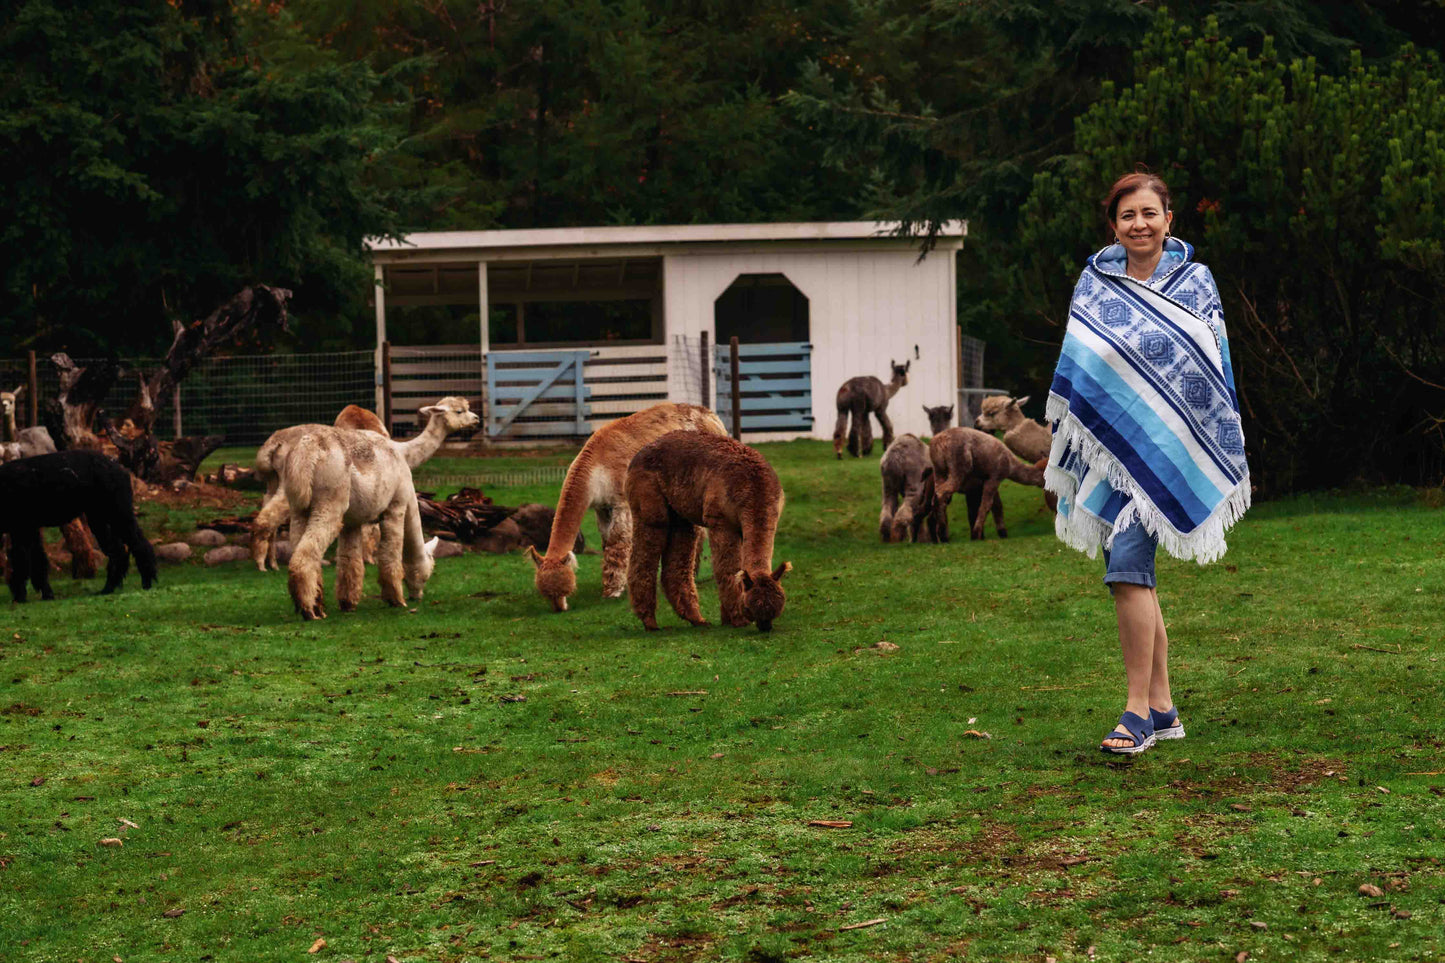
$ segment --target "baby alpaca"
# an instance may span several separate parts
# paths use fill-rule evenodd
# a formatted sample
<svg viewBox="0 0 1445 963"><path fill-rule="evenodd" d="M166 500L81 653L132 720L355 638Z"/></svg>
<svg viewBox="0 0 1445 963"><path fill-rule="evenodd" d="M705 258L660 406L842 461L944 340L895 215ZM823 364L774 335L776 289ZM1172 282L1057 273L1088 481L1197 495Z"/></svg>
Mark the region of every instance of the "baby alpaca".
<svg viewBox="0 0 1445 963"><path fill-rule="evenodd" d="M776 530L785 498L775 471L758 452L728 437L693 431L674 431L644 446L631 461L624 486L635 529L628 569L628 586L632 608L647 630L656 630L656 579L660 558L664 593L678 616L695 625L707 624L701 613L694 579L703 525L707 530L724 623L742 627L754 621L766 633L784 609L785 595L779 580L792 566L786 562L770 572Z"/></svg>
<svg viewBox="0 0 1445 963"><path fill-rule="evenodd" d="M981 412L975 421L975 428L986 432L999 431L1004 432L1002 440L1010 450L1027 462L1034 463L1049 456L1052 440L1051 429L1045 424L1026 418L1021 410L1031 397L1014 398L1000 395L987 397L981 402Z"/></svg>
<svg viewBox="0 0 1445 963"><path fill-rule="evenodd" d="M10 461L19 458L56 452L57 448L47 428L40 426L18 429L15 415L20 395L24 393L26 387L22 384L11 392L0 391L0 425L3 432L3 445L0 449L0 461Z"/></svg>
<svg viewBox="0 0 1445 963"><path fill-rule="evenodd" d="M882 507L878 524L882 542L916 542L925 523L929 521L928 541L934 540L930 518L934 498L933 469L929 459L928 446L912 434L904 434L895 440L885 452L880 462L882 481Z"/></svg>
<svg viewBox="0 0 1445 963"><path fill-rule="evenodd" d="M849 378L838 390L835 401L838 416L833 437L836 458L841 459L845 435L849 454L855 457L871 454L873 443L871 427L868 416L870 412L876 417L883 433L883 442L885 449L894 442L893 426L886 412L888 402L906 383L911 360L900 366L890 360L892 375L887 385L872 375Z"/></svg>
<svg viewBox="0 0 1445 963"><path fill-rule="evenodd" d="M930 436L936 435L950 427L953 419L954 405L932 407L922 406L930 425Z"/></svg>
<svg viewBox="0 0 1445 963"><path fill-rule="evenodd" d="M44 526L61 526L83 513L108 560L106 582L100 594L110 594L121 586L133 552L144 588L149 589L157 577L155 553L140 529L134 513L131 475L117 463L94 450L74 449L56 453L37 455L0 465L0 531L11 536L12 545L8 583L14 602L25 602L27 578L45 601L54 598L48 579L48 564L39 530Z"/></svg>
<svg viewBox="0 0 1445 963"><path fill-rule="evenodd" d="M986 433L970 428L950 428L933 437L929 453L934 469L935 501L933 510L935 531L939 542L949 541L947 510L953 494L959 491L965 492L968 501L972 540L983 539L984 517L992 510L997 533L1001 539L1008 536L1003 519L1003 505L997 494L999 486L1004 478L1043 488L1043 468L1020 463L1001 441Z"/></svg>

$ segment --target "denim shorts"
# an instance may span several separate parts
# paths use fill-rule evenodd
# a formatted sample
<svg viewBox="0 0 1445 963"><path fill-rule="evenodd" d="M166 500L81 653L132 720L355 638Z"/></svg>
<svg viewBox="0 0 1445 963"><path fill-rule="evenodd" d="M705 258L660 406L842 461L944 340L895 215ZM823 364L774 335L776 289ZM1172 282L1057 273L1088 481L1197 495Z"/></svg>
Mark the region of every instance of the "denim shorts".
<svg viewBox="0 0 1445 963"><path fill-rule="evenodd" d="M1118 534L1115 538L1112 550L1104 549L1106 572L1103 581L1108 584L1119 582L1155 588L1157 584L1155 573L1155 557L1157 549L1157 539L1148 533L1141 524L1135 523Z"/></svg>

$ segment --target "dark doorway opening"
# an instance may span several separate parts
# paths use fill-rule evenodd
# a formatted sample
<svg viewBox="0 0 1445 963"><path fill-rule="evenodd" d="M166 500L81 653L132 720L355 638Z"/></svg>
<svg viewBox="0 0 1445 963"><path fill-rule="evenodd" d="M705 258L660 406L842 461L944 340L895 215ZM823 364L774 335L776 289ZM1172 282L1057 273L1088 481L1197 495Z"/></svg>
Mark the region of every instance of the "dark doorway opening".
<svg viewBox="0 0 1445 963"><path fill-rule="evenodd" d="M810 339L809 300L782 274L747 274L739 276L715 302L715 337L717 345L726 345L733 336L738 337L740 343L750 344L806 342Z"/></svg>

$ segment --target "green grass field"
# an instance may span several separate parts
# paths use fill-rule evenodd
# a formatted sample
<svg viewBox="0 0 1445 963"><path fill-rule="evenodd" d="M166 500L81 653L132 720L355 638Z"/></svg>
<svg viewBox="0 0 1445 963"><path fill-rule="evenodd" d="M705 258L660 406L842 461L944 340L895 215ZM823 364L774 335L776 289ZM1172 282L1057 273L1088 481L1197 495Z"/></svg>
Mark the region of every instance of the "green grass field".
<svg viewBox="0 0 1445 963"><path fill-rule="evenodd" d="M1293 499L1257 506L1235 530L1226 562L1206 568L1160 559L1161 599L1171 631L1175 693L1190 736L1125 762L1094 749L1123 706L1123 675L1101 565L1057 544L1038 490L1006 485L1010 539L909 546L879 544L877 458L836 463L824 442L763 445L789 495L775 561L792 561L787 609L772 631L688 628L663 606L660 633L644 633L624 601L600 599L598 556L583 556L572 612L551 614L520 555L444 559L415 610L385 608L373 580L359 612L304 625L293 614L283 574L189 564L163 568L159 587L143 593L134 569L117 595L56 576L57 601L6 607L0 645L0 943L6 961L511 960L1031 960L1435 960L1445 957L1445 727L1441 708L1445 517L1437 496L1405 489ZM418 487L444 491L483 471L566 464L564 453L495 461L438 458L419 471ZM215 509L167 510L143 505L148 531L181 531ZM487 488L500 503L555 500L557 484ZM717 617L716 591L700 578L705 613Z"/></svg>

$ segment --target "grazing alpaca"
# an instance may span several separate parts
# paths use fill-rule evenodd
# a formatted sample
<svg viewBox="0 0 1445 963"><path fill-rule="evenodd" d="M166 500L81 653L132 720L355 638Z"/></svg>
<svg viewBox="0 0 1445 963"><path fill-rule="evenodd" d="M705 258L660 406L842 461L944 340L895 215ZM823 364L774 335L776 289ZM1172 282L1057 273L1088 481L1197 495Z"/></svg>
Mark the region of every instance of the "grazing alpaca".
<svg viewBox="0 0 1445 963"><path fill-rule="evenodd" d="M981 404L981 414L976 418L974 427L985 432L1000 431L1004 432L1002 440L1007 447L1026 462L1034 463L1049 456L1052 440L1052 433L1049 427L1043 423L1026 418L1021 409L1029 400L1030 395L1018 398L1000 395L985 398Z"/></svg>
<svg viewBox="0 0 1445 963"><path fill-rule="evenodd" d="M1006 479L1043 488L1043 469L1019 462L1001 441L986 433L970 428L949 428L932 439L929 451L934 470L935 499L934 508L934 528L939 542L949 541L947 510L954 492L964 491L968 502L972 539L982 539L985 516L992 510L998 537L1008 537L1003 518L1003 506L997 495L999 484Z"/></svg>
<svg viewBox="0 0 1445 963"><path fill-rule="evenodd" d="M785 598L780 579L792 566L787 562L770 572L775 535L785 498L775 471L757 451L730 438L698 432L671 432L642 448L631 462L624 487L636 530L627 575L632 608L648 631L658 629L655 617L657 569L661 559L663 590L675 613L695 626L707 623L701 613L694 579L703 526L707 529L723 622L734 627L754 622L766 633L783 610Z"/></svg>
<svg viewBox="0 0 1445 963"><path fill-rule="evenodd" d="M364 568L361 545L364 525L380 519L379 572L383 599L392 606L404 605L403 579L413 598L419 598L433 569L432 546L424 542L407 453L418 451L370 432L319 425L304 425L275 432L257 453L257 474L278 480L289 505L293 544L288 588L303 619L325 618L320 559L333 540L338 540L336 594L342 611L354 610L360 599ZM430 419L421 439L433 439L428 456L448 433L477 426L478 420L464 399L449 397L420 411Z"/></svg>
<svg viewBox="0 0 1445 963"><path fill-rule="evenodd" d="M930 425L930 435L936 435L950 427L953 417L954 405L932 407L922 406Z"/></svg>
<svg viewBox="0 0 1445 963"><path fill-rule="evenodd" d="M592 434L569 467L558 499L551 535L545 556L530 546L527 551L536 568L535 587L557 612L567 611L567 597L576 592L576 558L571 552L587 509L594 509L603 542L602 582L604 598L620 597L628 586L628 562L633 536L633 522L623 490L629 464L642 447L671 431L693 431L722 436L728 433L716 415L707 408L683 403L660 403L605 425Z"/></svg>
<svg viewBox="0 0 1445 963"><path fill-rule="evenodd" d="M885 452L880 462L882 481L882 506L879 522L879 532L883 542L917 542L923 525L929 524L925 540L934 541L931 519L934 498L933 469L928 455L929 446L912 434L904 434L895 440Z"/></svg>
<svg viewBox="0 0 1445 963"><path fill-rule="evenodd" d="M277 491L276 480L272 477L261 509L252 523L250 544L253 560L261 571L277 570L276 533L282 524L286 524L289 518L289 506L284 496ZM353 404L343 408L333 423L334 427L374 432L389 440L391 436L378 416L372 412ZM375 552L379 539L379 527L367 526L364 542L364 564L376 564Z"/></svg>
<svg viewBox="0 0 1445 963"><path fill-rule="evenodd" d="M120 587L128 568L130 554L134 554L144 588L150 588L157 576L155 553L138 526L134 512L131 475L117 463L93 450L71 450L39 455L0 465L0 531L11 536L9 588L14 602L25 602L27 578L46 601L54 597L48 579L48 565L39 528L63 525L84 513L108 561L106 582L100 594L110 594Z"/></svg>
<svg viewBox="0 0 1445 963"><path fill-rule="evenodd" d="M872 376L852 377L839 388L836 398L838 417L833 438L836 457L842 459L843 440L846 434L848 452L855 457L871 454L873 439L868 416L871 411L880 423L885 450L893 441L893 426L886 413L887 402L907 383L907 373L912 361L900 366L889 360L892 373L891 381L885 386L881 380Z"/></svg>
<svg viewBox="0 0 1445 963"><path fill-rule="evenodd" d="M4 445L0 452L0 461L9 461L17 458L57 452L57 448L48 430L42 426L17 429L15 413L19 397L26 389L23 384L12 392L0 391L0 429Z"/></svg>

